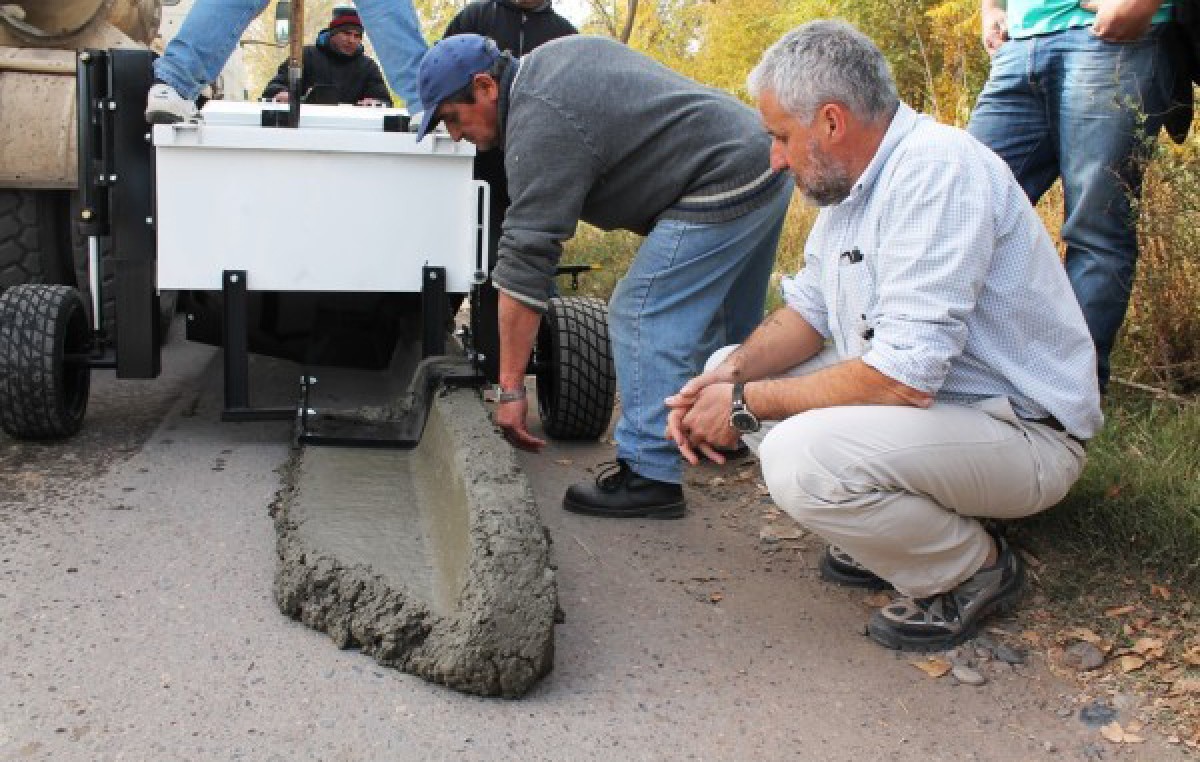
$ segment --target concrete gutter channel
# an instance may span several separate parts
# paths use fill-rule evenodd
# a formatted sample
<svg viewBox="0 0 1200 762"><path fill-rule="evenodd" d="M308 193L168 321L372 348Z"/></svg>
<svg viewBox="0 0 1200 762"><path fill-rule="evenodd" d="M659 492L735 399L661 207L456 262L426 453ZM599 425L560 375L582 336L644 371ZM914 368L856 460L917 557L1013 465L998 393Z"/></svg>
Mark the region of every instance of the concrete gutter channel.
<svg viewBox="0 0 1200 762"><path fill-rule="evenodd" d="M359 648L381 663L464 692L487 696L519 697L552 668L557 589L545 531L540 521L528 481L507 443L495 435L477 390L459 389L435 395L421 443L413 450L381 450L305 447L294 454L274 508L278 558L274 594L283 613L329 635L340 648Z"/></svg>

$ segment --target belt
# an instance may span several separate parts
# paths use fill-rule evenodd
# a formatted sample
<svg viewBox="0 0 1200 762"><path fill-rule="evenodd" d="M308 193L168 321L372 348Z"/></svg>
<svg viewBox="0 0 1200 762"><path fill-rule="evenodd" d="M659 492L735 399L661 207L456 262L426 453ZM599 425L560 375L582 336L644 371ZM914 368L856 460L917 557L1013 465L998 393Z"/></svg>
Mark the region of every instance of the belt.
<svg viewBox="0 0 1200 762"><path fill-rule="evenodd" d="M1061 422L1055 416L1046 416L1048 417L1037 419L1027 419L1027 422L1042 425L1059 432L1066 433L1068 437L1082 446L1086 447L1087 441L1069 433Z"/></svg>

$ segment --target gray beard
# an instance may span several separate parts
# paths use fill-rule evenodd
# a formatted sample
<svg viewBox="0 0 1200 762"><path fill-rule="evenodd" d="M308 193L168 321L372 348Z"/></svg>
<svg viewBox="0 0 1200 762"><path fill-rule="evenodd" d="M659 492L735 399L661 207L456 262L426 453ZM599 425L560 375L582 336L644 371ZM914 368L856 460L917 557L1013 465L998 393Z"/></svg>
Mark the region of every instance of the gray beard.
<svg viewBox="0 0 1200 762"><path fill-rule="evenodd" d="M808 147L810 170L806 177L797 177L796 184L807 201L814 206L823 207L835 205L845 200L853 189L854 181L843 168L830 158L817 152L814 141L810 141Z"/></svg>

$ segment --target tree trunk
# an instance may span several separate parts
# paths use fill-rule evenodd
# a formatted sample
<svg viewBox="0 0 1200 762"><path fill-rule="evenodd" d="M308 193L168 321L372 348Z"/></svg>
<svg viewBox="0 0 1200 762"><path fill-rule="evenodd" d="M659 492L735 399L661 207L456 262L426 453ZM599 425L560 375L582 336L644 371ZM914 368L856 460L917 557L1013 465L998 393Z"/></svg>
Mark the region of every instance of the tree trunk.
<svg viewBox="0 0 1200 762"><path fill-rule="evenodd" d="M620 37L620 41L625 44L628 44L633 28L638 4L638 0L628 0L628 9L625 21Z"/></svg>

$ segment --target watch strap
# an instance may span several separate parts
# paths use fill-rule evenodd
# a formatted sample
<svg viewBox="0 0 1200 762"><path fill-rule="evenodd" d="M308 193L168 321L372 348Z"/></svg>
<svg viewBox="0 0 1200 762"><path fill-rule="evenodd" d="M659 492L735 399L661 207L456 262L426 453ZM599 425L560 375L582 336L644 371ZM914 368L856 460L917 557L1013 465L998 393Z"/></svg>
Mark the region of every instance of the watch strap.
<svg viewBox="0 0 1200 762"><path fill-rule="evenodd" d="M524 386L511 390L506 390L497 384L494 388L494 398L497 403L504 403L518 401L526 399L527 393Z"/></svg>

